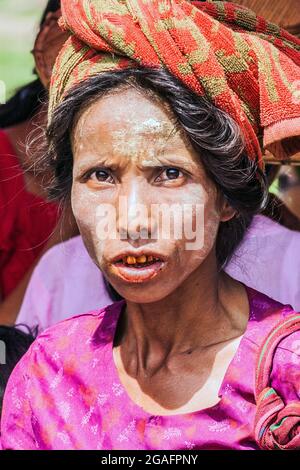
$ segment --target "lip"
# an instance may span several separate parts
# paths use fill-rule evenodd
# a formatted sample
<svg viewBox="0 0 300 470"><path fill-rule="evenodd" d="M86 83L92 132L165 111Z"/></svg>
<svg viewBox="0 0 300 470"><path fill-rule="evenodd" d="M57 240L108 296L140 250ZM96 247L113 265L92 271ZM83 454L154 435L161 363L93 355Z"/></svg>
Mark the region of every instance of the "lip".
<svg viewBox="0 0 300 470"><path fill-rule="evenodd" d="M141 283L149 281L155 277L165 268L166 264L166 260L164 256L156 252L146 250L140 251L129 251L123 252L114 257L110 261L113 267L114 274L119 277L124 281L130 283ZM159 258L159 261L156 261L150 265L143 267L136 268L132 264L131 266L127 266L117 261L122 261L124 257L128 256L132 256L137 257L142 255L151 256L155 258Z"/></svg>

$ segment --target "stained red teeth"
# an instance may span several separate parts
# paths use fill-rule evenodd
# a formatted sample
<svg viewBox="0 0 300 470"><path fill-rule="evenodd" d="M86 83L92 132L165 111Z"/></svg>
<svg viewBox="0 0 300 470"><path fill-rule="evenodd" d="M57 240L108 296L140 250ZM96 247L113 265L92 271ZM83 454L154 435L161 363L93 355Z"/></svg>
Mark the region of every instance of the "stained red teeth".
<svg viewBox="0 0 300 470"><path fill-rule="evenodd" d="M155 257L152 255L143 255L145 254L136 257L131 255L124 256L119 262L123 262L123 264L131 265L135 265L137 264L141 265L154 262L157 261L161 261L159 258Z"/></svg>

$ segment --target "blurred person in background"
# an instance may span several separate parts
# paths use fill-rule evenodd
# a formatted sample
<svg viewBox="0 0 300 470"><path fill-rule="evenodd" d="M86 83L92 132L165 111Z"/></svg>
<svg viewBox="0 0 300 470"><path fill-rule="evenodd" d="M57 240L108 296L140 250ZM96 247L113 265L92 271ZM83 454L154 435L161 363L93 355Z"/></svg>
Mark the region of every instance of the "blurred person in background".
<svg viewBox="0 0 300 470"><path fill-rule="evenodd" d="M286 207L288 207L292 214L297 217L300 225L300 166L295 166L290 169L290 171L283 173L279 176L278 186L280 199L281 199Z"/></svg>
<svg viewBox="0 0 300 470"><path fill-rule="evenodd" d="M62 215L57 204L47 201L46 194L44 187L47 175L39 177L34 173L34 169L28 165L29 153L28 141L38 133L46 118L46 103L47 93L44 87L48 85L46 71L40 77L19 89L13 97L5 104L0 107L0 215L1 219L0 240L0 323L12 325L15 321L28 283L35 265L45 251L56 243L77 233L77 228L67 210ZM57 26L59 2L55 0L49 0L41 21L39 37L46 33L48 38L43 47L48 60L54 60L66 36ZM35 47L40 47L38 42Z"/></svg>

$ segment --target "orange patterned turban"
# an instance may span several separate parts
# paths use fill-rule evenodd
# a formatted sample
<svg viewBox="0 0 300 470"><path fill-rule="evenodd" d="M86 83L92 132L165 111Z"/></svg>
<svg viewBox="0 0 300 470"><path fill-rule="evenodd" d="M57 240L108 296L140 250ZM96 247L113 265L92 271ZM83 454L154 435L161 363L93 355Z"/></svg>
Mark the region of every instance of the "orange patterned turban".
<svg viewBox="0 0 300 470"><path fill-rule="evenodd" d="M228 113L240 125L249 157L263 163L263 150L267 148L281 160L287 159L300 150L300 40L277 26L256 15L248 9L229 2L204 2L185 0L62 0L62 16L58 22L62 29L71 33L59 54L53 72L50 89L49 122L54 108L60 103L73 86L100 72L120 69L132 66L164 67L199 95L208 97L215 105Z"/></svg>

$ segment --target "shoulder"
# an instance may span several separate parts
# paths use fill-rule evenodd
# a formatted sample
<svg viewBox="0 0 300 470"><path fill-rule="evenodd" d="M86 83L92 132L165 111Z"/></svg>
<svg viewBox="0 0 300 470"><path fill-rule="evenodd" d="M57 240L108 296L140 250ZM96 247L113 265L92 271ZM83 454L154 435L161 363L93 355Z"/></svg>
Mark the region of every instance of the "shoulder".
<svg viewBox="0 0 300 470"><path fill-rule="evenodd" d="M56 344L60 338L70 337L72 341L76 338L80 339L80 343L92 336L105 321L105 326L108 328L114 323L124 303L124 299L116 302L113 302L100 309L92 310L85 313L73 316L65 320L59 322L44 330L37 338L34 344L37 343L41 344L43 343L48 344L52 343Z"/></svg>
<svg viewBox="0 0 300 470"><path fill-rule="evenodd" d="M287 303L283 303L271 297L266 294L244 284L247 291L248 295L250 310L250 319L253 324L257 324L262 328L267 330L271 328L280 321L285 319L288 315L295 314L295 312L291 304Z"/></svg>
<svg viewBox="0 0 300 470"><path fill-rule="evenodd" d="M284 304L259 291L244 284L248 294L250 312L248 325L245 334L246 339L250 341L253 346L257 349L260 347L272 330L274 328L288 317L295 314L293 307L289 304Z"/></svg>
<svg viewBox="0 0 300 470"><path fill-rule="evenodd" d="M300 340L300 313L294 310L290 304L284 304L255 289L245 285L248 295L250 309L249 324L249 330L254 329L256 333L259 329L262 333L257 336L257 344L260 345L271 335L276 338L277 349L287 350L292 353L295 352L300 355L300 345L298 341ZM271 341L275 343L275 339Z"/></svg>
<svg viewBox="0 0 300 470"><path fill-rule="evenodd" d="M52 366L55 362L57 366L61 365L72 357L77 358L77 362L82 355L93 354L93 348L102 343L110 341L111 337L106 333L112 331L124 303L122 300L110 304L100 309L90 311L86 313L74 316L60 322L44 330L31 345L24 358L24 362L30 367L39 364L39 370L44 365L47 369Z"/></svg>
<svg viewBox="0 0 300 470"><path fill-rule="evenodd" d="M95 355L100 354L113 339L114 327L124 301L122 300L111 304L99 310L94 310L62 321L44 330L35 340L14 369L10 376L5 393L6 397L18 396L23 390L32 401L39 395L41 398L43 390L54 390L63 377L79 375L89 371ZM8 397L6 404L15 406Z"/></svg>

